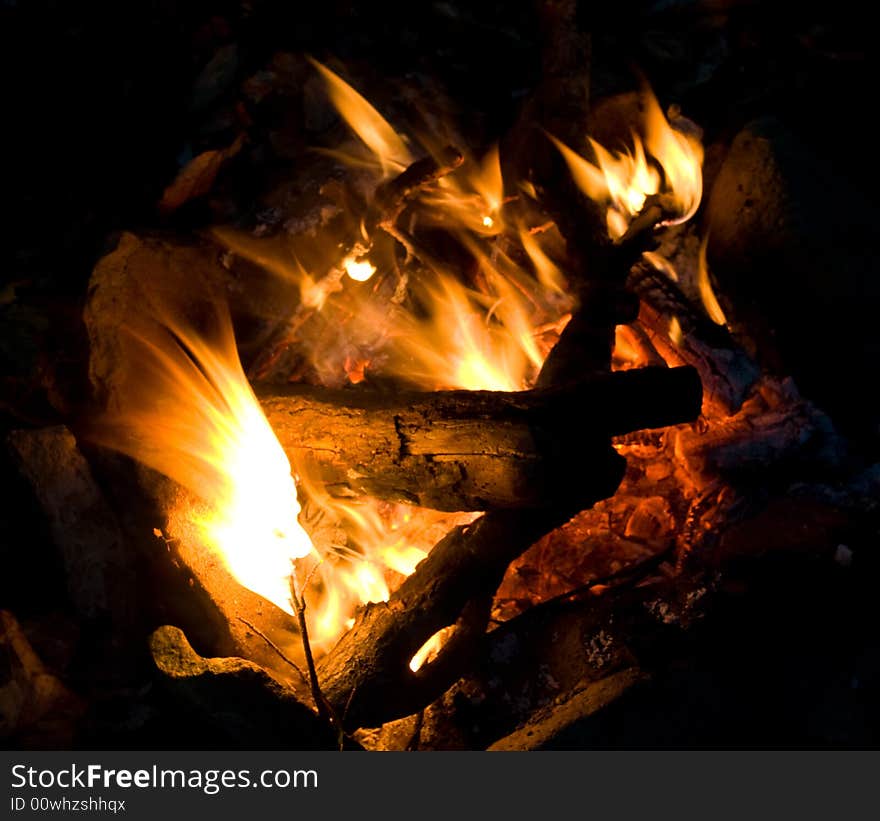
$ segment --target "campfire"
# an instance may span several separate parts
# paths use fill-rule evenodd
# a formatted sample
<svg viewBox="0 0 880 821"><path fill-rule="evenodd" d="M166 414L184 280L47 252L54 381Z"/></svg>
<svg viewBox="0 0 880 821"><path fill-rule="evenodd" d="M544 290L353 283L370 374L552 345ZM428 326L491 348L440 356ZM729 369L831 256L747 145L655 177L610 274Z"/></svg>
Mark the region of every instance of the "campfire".
<svg viewBox="0 0 880 821"><path fill-rule="evenodd" d="M57 425L13 429L7 444L25 495L37 502L62 561L71 605L103 651L138 660L165 698L196 716L211 738L299 747L528 749L540 746L643 688L652 676L647 645L659 655L701 624L725 589L732 565L753 554L757 534L803 522L803 537L780 540L848 568L854 552L838 538L849 518L872 508L876 468L853 454L860 436L804 378L782 342L772 368L759 354L767 329L754 295L737 283L738 266L784 259L789 236L768 240L743 214L754 208L794 209L787 200L767 202L780 169L759 153L780 136L757 121L724 146L706 143L701 125L635 75L628 89L591 101L586 40L568 4L542 4L545 73L505 131L475 143L439 100L413 94L406 103L329 56L278 54L240 86L254 113L294 75L323 124L317 139L292 151L297 161L274 171L257 207L223 207L223 197L240 197L236 163L264 151L254 117L239 103L235 138L187 158L164 186L151 231L127 226L93 268L83 315L88 347L88 394ZM88 711L76 690L49 672L10 612L4 640L27 681L43 675L54 683L31 710L63 713L74 727ZM208 201L211 218L187 222Z"/></svg>

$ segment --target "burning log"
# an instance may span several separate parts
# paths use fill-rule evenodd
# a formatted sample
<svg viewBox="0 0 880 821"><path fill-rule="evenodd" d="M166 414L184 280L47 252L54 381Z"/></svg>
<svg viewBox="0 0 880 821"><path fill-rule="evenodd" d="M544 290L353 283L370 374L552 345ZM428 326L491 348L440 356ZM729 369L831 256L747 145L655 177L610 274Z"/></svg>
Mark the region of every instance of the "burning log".
<svg viewBox="0 0 880 821"><path fill-rule="evenodd" d="M333 496L366 495L449 511L554 506L573 494L589 493L592 471L579 454L593 442L620 434L694 420L699 413L701 386L695 370L686 368L644 368L595 378L561 389L545 389L521 392L455 391L386 395L347 391L331 391L302 386L266 387L259 392L262 406L283 447L295 461L308 460ZM571 482L570 468L574 460L583 471L581 481Z"/></svg>
<svg viewBox="0 0 880 821"><path fill-rule="evenodd" d="M375 726L387 720L411 714L437 698L455 678L468 644L477 644L486 623L463 626L470 635L453 648L449 642L437 658L413 674L408 664L425 640L454 622L467 604L495 591L508 565L543 534L564 522L573 511L561 508L537 512L500 511L489 513L467 527L454 528L432 551L386 602L370 604L359 613L355 624L318 666L324 694L340 713L346 726ZM610 447L604 452L605 468L596 472L606 478L605 496L611 494L623 475L624 462Z"/></svg>

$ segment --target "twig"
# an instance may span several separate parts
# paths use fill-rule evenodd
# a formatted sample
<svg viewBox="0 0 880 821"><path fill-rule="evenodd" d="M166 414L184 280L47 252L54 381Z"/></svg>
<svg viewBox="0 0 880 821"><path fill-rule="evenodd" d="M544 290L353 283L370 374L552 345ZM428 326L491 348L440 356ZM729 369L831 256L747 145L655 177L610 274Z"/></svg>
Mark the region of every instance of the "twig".
<svg viewBox="0 0 880 821"><path fill-rule="evenodd" d="M360 257L370 252L375 231L381 230L399 242L406 249L407 260L419 254L411 237L397 226L396 222L410 201L418 195L424 188L456 170L464 161L463 155L455 147L447 146L435 157L426 157L415 161L399 175L378 188L364 221L363 229L365 236L350 244L341 258ZM291 318L276 330L267 344L248 369L248 378L257 381L267 379L283 355L296 340L299 330L313 315L316 309L312 305L300 304ZM328 292L339 289L345 272L341 262L329 270L317 284Z"/></svg>
<svg viewBox="0 0 880 821"><path fill-rule="evenodd" d="M617 588L642 581L648 572L657 568L676 551L671 546L643 560L601 577L593 579L583 584L548 599L541 603L541 606L546 606L572 599L591 592L598 587L610 587Z"/></svg>
<svg viewBox="0 0 880 821"><path fill-rule="evenodd" d="M338 726L334 719L331 709L320 688L313 655L310 643L305 614L306 605L303 591L300 586L297 572L294 566L291 578L292 592L292 599L300 630L301 636L308 673L308 680L319 716Z"/></svg>
<svg viewBox="0 0 880 821"><path fill-rule="evenodd" d="M304 683L309 684L309 679L299 665L288 656L263 632L253 624L241 616L236 617L253 632L265 641L267 645L277 653L279 657L295 670L302 679Z"/></svg>
<svg viewBox="0 0 880 821"><path fill-rule="evenodd" d="M395 178L382 186L376 191L370 214L367 219L366 233L369 237L375 227L381 227L387 231L393 227L406 205L426 187L452 172L462 165L464 158L459 150L451 146L446 146L437 157L426 157L416 161Z"/></svg>

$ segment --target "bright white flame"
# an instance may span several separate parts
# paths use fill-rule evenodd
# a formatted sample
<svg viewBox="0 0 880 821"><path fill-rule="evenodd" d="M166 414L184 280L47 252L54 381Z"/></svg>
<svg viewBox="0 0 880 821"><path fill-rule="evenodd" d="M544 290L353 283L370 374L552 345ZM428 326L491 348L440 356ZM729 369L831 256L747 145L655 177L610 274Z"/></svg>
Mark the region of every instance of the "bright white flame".
<svg viewBox="0 0 880 821"><path fill-rule="evenodd" d="M367 259L357 260L351 257L349 257L344 260L343 266L348 276L352 279L359 282L364 282L370 279L376 271L376 267Z"/></svg>
<svg viewBox="0 0 880 821"><path fill-rule="evenodd" d="M454 626L450 626L441 629L430 637L414 655L410 661L409 666L412 672L417 672L427 661L431 661L435 657L454 631Z"/></svg>

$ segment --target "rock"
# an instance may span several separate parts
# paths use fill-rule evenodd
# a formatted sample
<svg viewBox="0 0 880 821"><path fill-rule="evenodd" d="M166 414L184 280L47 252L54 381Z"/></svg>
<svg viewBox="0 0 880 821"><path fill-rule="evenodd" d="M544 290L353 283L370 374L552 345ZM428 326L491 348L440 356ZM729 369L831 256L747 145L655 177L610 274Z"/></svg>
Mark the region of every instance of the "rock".
<svg viewBox="0 0 880 821"><path fill-rule="evenodd" d="M191 100L191 105L194 111L201 112L208 108L215 103L233 86L239 66L239 54L237 45L232 42L219 48L204 67L193 84Z"/></svg>
<svg viewBox="0 0 880 821"><path fill-rule="evenodd" d="M880 404L862 388L875 369L880 351L875 314L880 295L880 265L875 249L876 209L843 174L838 174L832 148L813 147L783 123L769 118L752 122L737 135L712 189L708 210L708 261L722 307L735 334L765 366L794 378L802 392L830 414L838 426L855 435L876 441L880 432Z"/></svg>
<svg viewBox="0 0 880 821"><path fill-rule="evenodd" d="M200 502L167 478L127 460L116 459L106 450L88 454L107 492L129 542L151 579L152 599L149 604L157 618L181 624L202 652L243 656L290 677L291 669L265 639L280 647L285 654L299 656L300 642L294 619L274 605L236 583L219 557L208 548L189 514ZM219 263L217 250L206 245L124 233L114 251L100 260L93 273L85 316L90 343L90 374L98 404L111 407L130 405L132 398L144 396L145 380L127 343L126 325L154 316L185 315L187 322L199 323L209 299L220 298L239 303L244 313L261 311L259 287L238 290L239 284ZM104 441L99 425L86 431L96 443ZM169 529L168 519L173 517L175 526Z"/></svg>
<svg viewBox="0 0 880 821"><path fill-rule="evenodd" d="M339 745L334 731L297 697L296 693L258 665L240 658L204 658L195 653L181 630L172 626L162 626L150 636L150 648L154 662L162 676L162 683L170 693L223 733L234 743L253 748L278 747L289 749L336 749Z"/></svg>
<svg viewBox="0 0 880 821"><path fill-rule="evenodd" d="M148 236L125 232L120 235L116 248L98 261L92 274L84 316L90 345L89 374L97 402L102 403L115 392L126 392L132 389L129 379L139 383L141 375L132 368L130 360L124 353L124 335L119 332L131 319L167 312L169 306L195 320L208 299L224 298L229 304L235 326L239 352L244 362L263 341L268 330L287 317L298 299L298 288L271 273L252 268L243 277L229 271L221 264L222 250L206 242L155 235Z"/></svg>
<svg viewBox="0 0 880 821"><path fill-rule="evenodd" d="M123 643L132 626L137 598L133 556L129 550L118 521L95 479L71 432L64 426L43 429L12 431L7 438L7 446L14 461L46 517L54 544L62 558L67 589L71 602L82 620L95 626L101 625L111 632L116 643Z"/></svg>
<svg viewBox="0 0 880 821"><path fill-rule="evenodd" d="M0 611L0 651L6 660L0 682L0 737L24 749L42 748L65 749L72 745L77 723L85 709L82 700L74 694L47 668L34 650L14 616L9 611Z"/></svg>

